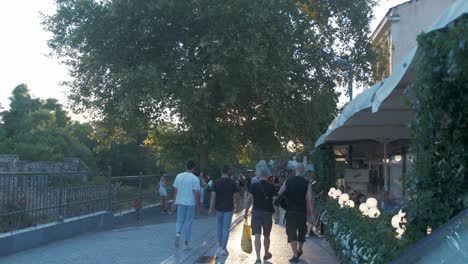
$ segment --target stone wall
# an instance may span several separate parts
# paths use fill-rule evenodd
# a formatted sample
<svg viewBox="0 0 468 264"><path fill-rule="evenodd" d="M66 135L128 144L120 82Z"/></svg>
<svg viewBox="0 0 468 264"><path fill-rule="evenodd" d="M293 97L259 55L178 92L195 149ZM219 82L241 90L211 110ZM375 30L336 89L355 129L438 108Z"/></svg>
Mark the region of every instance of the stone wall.
<svg viewBox="0 0 468 264"><path fill-rule="evenodd" d="M20 160L17 155L8 155L0 154L0 172L77 172L79 167L80 159L76 158L64 158L63 161L58 162L46 161L34 161Z"/></svg>

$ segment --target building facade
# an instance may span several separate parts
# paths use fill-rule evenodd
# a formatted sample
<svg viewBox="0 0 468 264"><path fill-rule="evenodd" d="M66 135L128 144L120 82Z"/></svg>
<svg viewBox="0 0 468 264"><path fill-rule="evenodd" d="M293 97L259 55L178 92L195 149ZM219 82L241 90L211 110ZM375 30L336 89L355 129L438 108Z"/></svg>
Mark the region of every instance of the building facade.
<svg viewBox="0 0 468 264"><path fill-rule="evenodd" d="M381 21L371 36L371 43L379 55L378 62L373 67L374 81L382 80L392 74L392 69L396 67L410 50L417 45L417 36L429 28L446 9L453 4L456 0L411 0L389 9L385 16Z"/></svg>

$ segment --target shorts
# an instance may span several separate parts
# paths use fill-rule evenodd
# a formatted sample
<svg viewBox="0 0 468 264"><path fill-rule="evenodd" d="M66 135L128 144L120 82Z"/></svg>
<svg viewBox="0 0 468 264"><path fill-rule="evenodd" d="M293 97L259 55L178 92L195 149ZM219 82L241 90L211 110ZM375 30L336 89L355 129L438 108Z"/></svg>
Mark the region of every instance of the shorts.
<svg viewBox="0 0 468 264"><path fill-rule="evenodd" d="M166 188L160 188L159 191L160 196L167 196L168 195L167 192Z"/></svg>
<svg viewBox="0 0 468 264"><path fill-rule="evenodd" d="M289 244L292 241L304 242L307 229L306 220L307 222L307 216L306 212L300 212L290 211L292 212L287 212L285 216L286 222L286 232Z"/></svg>
<svg viewBox="0 0 468 264"><path fill-rule="evenodd" d="M269 237L272 229L272 217L273 213L271 212L257 210L253 210L252 212L251 223L252 235L262 234L262 228L263 230L263 236L265 237Z"/></svg>

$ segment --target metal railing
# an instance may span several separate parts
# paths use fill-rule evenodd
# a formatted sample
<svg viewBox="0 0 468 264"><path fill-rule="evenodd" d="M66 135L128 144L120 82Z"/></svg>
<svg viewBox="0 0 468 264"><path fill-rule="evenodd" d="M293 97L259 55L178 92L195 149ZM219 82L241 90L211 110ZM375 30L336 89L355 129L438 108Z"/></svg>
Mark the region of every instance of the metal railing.
<svg viewBox="0 0 468 264"><path fill-rule="evenodd" d="M159 177L155 175L144 175L112 177L110 172L68 172L64 173L52 172L28 172L0 173L0 233L2 233L55 221L60 221L66 218L75 217L100 211L122 211L130 209L136 209L138 218L141 207L159 202L159 197L157 190L159 186ZM174 177L166 177L167 186L172 186ZM169 196L173 189L168 188Z"/></svg>
<svg viewBox="0 0 468 264"><path fill-rule="evenodd" d="M0 173L0 233L36 225L53 221L59 221L63 219L99 211L106 209L107 191L106 177L108 176L106 172L79 172L67 173L45 172L18 172L14 173Z"/></svg>
<svg viewBox="0 0 468 264"><path fill-rule="evenodd" d="M158 189L159 189L159 177L155 175L139 175L135 176L127 176L111 177L111 184L113 189L112 194L112 211L122 211L134 208L137 212L137 219L139 219L139 210L143 207L147 205L158 203L160 200ZM173 191L172 185L173 183L174 177L166 177L166 187L169 197L172 197Z"/></svg>

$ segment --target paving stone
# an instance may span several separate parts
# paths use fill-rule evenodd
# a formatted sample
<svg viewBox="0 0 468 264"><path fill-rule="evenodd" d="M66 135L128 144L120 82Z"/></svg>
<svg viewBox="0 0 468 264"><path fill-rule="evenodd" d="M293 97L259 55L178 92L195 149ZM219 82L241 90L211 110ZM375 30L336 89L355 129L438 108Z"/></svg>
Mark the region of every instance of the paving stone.
<svg viewBox="0 0 468 264"><path fill-rule="evenodd" d="M162 263L166 264L191 263L200 263L201 257L207 263L255 263L255 253L247 254L241 251L240 244L242 229L242 213L234 214L233 220L241 220L232 230L228 246L229 256L216 258L216 221L215 217L200 216L196 218L193 224L191 244L193 248L189 250L174 248L175 226L175 216L162 216L157 220L146 219L143 223L122 226L113 229L100 232L84 234L80 236L56 242L37 248L0 258L0 264L89 264L119 264ZM322 239L309 239L304 246L304 254L300 263L339 263L326 241ZM271 236L271 250L273 257L268 263L287 263L292 254L286 238L284 227L274 224ZM162 222L160 218L164 218Z"/></svg>

